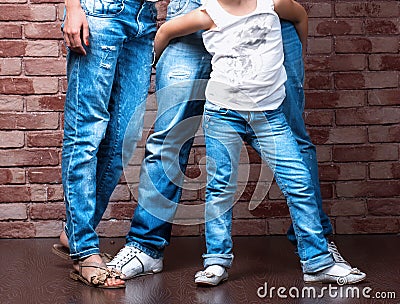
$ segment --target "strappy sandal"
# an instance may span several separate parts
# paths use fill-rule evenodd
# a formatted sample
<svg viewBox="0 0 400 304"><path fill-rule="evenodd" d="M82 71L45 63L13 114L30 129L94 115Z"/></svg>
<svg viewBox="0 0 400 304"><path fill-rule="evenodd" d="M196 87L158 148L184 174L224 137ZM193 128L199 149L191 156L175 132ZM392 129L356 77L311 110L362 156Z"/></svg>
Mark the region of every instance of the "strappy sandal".
<svg viewBox="0 0 400 304"><path fill-rule="evenodd" d="M120 274L114 269L110 269L97 263L91 262L79 262L79 271L74 270L70 272L70 278L76 281L80 281L89 286L98 288L111 289L117 289L126 287L125 282L124 284L114 285L108 286L110 285L105 285L107 279L113 278L120 279ZM90 280L86 279L82 274L82 268L94 268L95 272L90 276Z"/></svg>
<svg viewBox="0 0 400 304"><path fill-rule="evenodd" d="M69 248L61 244L53 244L52 249L52 253L53 253L61 258L65 260L71 260ZM104 262L105 263L109 263L113 258L113 256L107 253L100 253L100 256Z"/></svg>

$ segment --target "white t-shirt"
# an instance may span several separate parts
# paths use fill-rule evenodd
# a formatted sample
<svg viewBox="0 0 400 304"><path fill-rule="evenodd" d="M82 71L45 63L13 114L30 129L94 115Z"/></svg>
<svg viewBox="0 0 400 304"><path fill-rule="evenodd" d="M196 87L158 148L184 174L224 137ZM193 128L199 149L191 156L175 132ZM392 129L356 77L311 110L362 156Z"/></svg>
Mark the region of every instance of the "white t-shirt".
<svg viewBox="0 0 400 304"><path fill-rule="evenodd" d="M284 84L287 78L283 63L284 58L279 17L274 10L272 0L257 0L257 8L252 12L243 16L234 16L223 9L217 0L207 0L201 9L205 10L217 26L203 33L203 41L206 48L212 56L212 72L206 90L206 98L211 102L222 107L235 110L254 111L274 110L283 102L285 96Z"/></svg>

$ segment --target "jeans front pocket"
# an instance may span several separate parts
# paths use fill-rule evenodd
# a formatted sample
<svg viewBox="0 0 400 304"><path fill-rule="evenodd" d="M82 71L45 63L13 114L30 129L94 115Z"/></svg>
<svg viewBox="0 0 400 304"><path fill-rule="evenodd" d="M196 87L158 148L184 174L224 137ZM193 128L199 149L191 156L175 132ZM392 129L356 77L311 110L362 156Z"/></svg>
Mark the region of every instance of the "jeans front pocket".
<svg viewBox="0 0 400 304"><path fill-rule="evenodd" d="M81 0L81 3L82 7L87 14L91 16L102 17L113 17L121 13L124 9L124 0Z"/></svg>

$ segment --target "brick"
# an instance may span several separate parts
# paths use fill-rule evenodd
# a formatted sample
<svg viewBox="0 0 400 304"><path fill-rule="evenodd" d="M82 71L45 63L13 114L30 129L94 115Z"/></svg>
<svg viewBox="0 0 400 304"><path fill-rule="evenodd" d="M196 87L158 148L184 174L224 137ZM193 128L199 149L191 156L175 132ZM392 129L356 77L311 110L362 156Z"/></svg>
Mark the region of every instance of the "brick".
<svg viewBox="0 0 400 304"><path fill-rule="evenodd" d="M31 190L29 187L25 186L0 186L0 202L9 202L13 203L18 202L26 202L30 201L31 194Z"/></svg>
<svg viewBox="0 0 400 304"><path fill-rule="evenodd" d="M270 201L266 199L260 203L255 209L249 211L249 205L247 201L236 203L234 209L234 218L262 218L277 217L286 216L286 217L290 216L288 207L285 200L278 200Z"/></svg>
<svg viewBox="0 0 400 304"><path fill-rule="evenodd" d="M33 222L35 234L35 237L58 237L63 228L62 223L61 221L47 220L48 221L43 221Z"/></svg>
<svg viewBox="0 0 400 304"><path fill-rule="evenodd" d="M27 208L26 204L15 203L12 203L8 204L0 204L0 220L22 220L27 219Z"/></svg>
<svg viewBox="0 0 400 304"><path fill-rule="evenodd" d="M271 235L285 235L287 231L291 224L291 219L289 218L271 218L266 220L268 229L268 234Z"/></svg>
<svg viewBox="0 0 400 304"><path fill-rule="evenodd" d="M30 183L61 183L61 168L59 167L51 167L47 168L43 167L38 167L40 168L32 168L28 169L27 174L28 172L28 179Z"/></svg>
<svg viewBox="0 0 400 304"><path fill-rule="evenodd" d="M6 168L0 168L0 183L1 185L12 184L24 184L26 180L25 177L25 173L24 169L16 168L10 168L12 169Z"/></svg>
<svg viewBox="0 0 400 304"><path fill-rule="evenodd" d="M307 125L320 126L332 126L332 124L334 120L334 111L324 110L306 110L304 113L304 118L305 122Z"/></svg>
<svg viewBox="0 0 400 304"><path fill-rule="evenodd" d="M0 3L11 4L18 4L16 3L20 4L27 3L27 0L0 0Z"/></svg>
<svg viewBox="0 0 400 304"><path fill-rule="evenodd" d="M400 71L400 55L370 55L369 58L369 69L372 70L395 70Z"/></svg>
<svg viewBox="0 0 400 304"><path fill-rule="evenodd" d="M130 225L130 220L123 220L119 221L113 220L110 220L106 221L101 221L97 228L97 232L100 237L122 237L126 236L127 232L129 231Z"/></svg>
<svg viewBox="0 0 400 304"><path fill-rule="evenodd" d="M55 202L57 203L34 203L30 205L29 210L29 214L31 219L48 220L52 219L61 220L65 219L66 208L64 203L60 202Z"/></svg>
<svg viewBox="0 0 400 304"><path fill-rule="evenodd" d="M400 215L400 199L398 198L381 198L377 199L373 198L371 198L367 200L367 204L368 214L376 216L391 216Z"/></svg>
<svg viewBox="0 0 400 304"><path fill-rule="evenodd" d="M368 92L368 103L371 105L400 105L400 89L388 89L386 90L372 90Z"/></svg>
<svg viewBox="0 0 400 304"><path fill-rule="evenodd" d="M398 147L394 145L390 144L377 144L375 145L364 145L342 146L335 146L333 149L333 160L341 162L366 161L392 160L398 160Z"/></svg>
<svg viewBox="0 0 400 304"><path fill-rule="evenodd" d="M27 41L0 41L0 57L17 57L25 55L25 50L27 45Z"/></svg>
<svg viewBox="0 0 400 304"><path fill-rule="evenodd" d="M201 233L201 225L181 225L173 224L172 227L171 235L174 236L199 236Z"/></svg>
<svg viewBox="0 0 400 304"><path fill-rule="evenodd" d="M306 73L304 89L322 90L328 90L333 88L333 80L331 75L326 73L317 73L309 72L311 73Z"/></svg>
<svg viewBox="0 0 400 304"><path fill-rule="evenodd" d="M335 49L336 53L398 53L398 37L335 37Z"/></svg>
<svg viewBox="0 0 400 304"><path fill-rule="evenodd" d="M63 134L61 131L55 131L53 132L28 132L27 135L27 143L28 147L60 147L62 146Z"/></svg>
<svg viewBox="0 0 400 304"><path fill-rule="evenodd" d="M310 36L329 36L334 35L338 36L345 35L358 35L363 34L364 30L363 29L363 24L362 20L353 19L349 20L350 19L342 20L344 19L339 20L337 19L333 20L327 19L310 19L309 26L309 32Z"/></svg>
<svg viewBox="0 0 400 304"><path fill-rule="evenodd" d="M309 39L308 37L307 50L307 54L329 54L332 52L333 48L332 38L330 37L310 37Z"/></svg>
<svg viewBox="0 0 400 304"><path fill-rule="evenodd" d="M126 185L117 185L110 199L110 201L129 201L130 199L130 191L128 186Z"/></svg>
<svg viewBox="0 0 400 304"><path fill-rule="evenodd" d="M308 17L311 18L316 17L320 18L325 17L331 17L332 15L332 11L333 11L331 3L318 2L315 2L311 3L302 3L302 4L305 8L307 12Z"/></svg>
<svg viewBox="0 0 400 304"><path fill-rule="evenodd" d="M341 163L343 164L323 165L319 165L319 176L321 181L357 180L364 180L367 176L367 165L363 164L351 163Z"/></svg>
<svg viewBox="0 0 400 304"><path fill-rule="evenodd" d="M63 38L61 28L61 23L55 23L29 23L25 25L24 24L24 29L25 37L31 39L61 39Z"/></svg>
<svg viewBox="0 0 400 304"><path fill-rule="evenodd" d="M62 185L55 184L53 185L48 185L46 188L46 200L43 201L63 201L64 197L64 195Z"/></svg>
<svg viewBox="0 0 400 304"><path fill-rule="evenodd" d="M34 87L33 84L33 79L23 78L0 78L0 94L31 94L35 93Z"/></svg>
<svg viewBox="0 0 400 304"><path fill-rule="evenodd" d="M1 5L2 14L0 16L0 21L56 21L56 10L54 6L38 5L23 6L19 5Z"/></svg>
<svg viewBox="0 0 400 304"><path fill-rule="evenodd" d="M366 19L365 22L365 33L367 36L370 35L377 35L381 34L386 36L392 34L392 35L400 33L398 22L398 20L394 19L384 19L380 20L370 19Z"/></svg>
<svg viewBox="0 0 400 304"><path fill-rule="evenodd" d="M371 179L400 179L400 162L377 162L375 163L371 163L369 166L369 174Z"/></svg>
<svg viewBox="0 0 400 304"><path fill-rule="evenodd" d="M336 112L336 123L339 125L367 125L389 123L396 123L400 122L400 108L396 107L380 107L368 107L353 109L355 108L347 109L338 109Z"/></svg>
<svg viewBox="0 0 400 304"><path fill-rule="evenodd" d="M24 146L24 134L23 132L15 131L8 131L10 132L4 131L0 131L0 148L20 148Z"/></svg>
<svg viewBox="0 0 400 304"><path fill-rule="evenodd" d="M130 202L110 202L103 216L103 219L117 219L119 220L124 219L129 220L132 218L134 210L137 205L137 204Z"/></svg>
<svg viewBox="0 0 400 304"><path fill-rule="evenodd" d="M33 223L27 222L18 221L14 221L12 222L0 222L0 238L30 238L35 236L35 233Z"/></svg>
<svg viewBox="0 0 400 304"><path fill-rule="evenodd" d="M0 166L14 167L23 166L35 166L58 165L59 163L59 159L57 150L51 149L33 149L31 150L0 150ZM12 157L9 156L12 155Z"/></svg>
<svg viewBox="0 0 400 304"><path fill-rule="evenodd" d="M323 56L307 56L305 62L305 66L308 72L309 71L361 71L365 69L366 65L366 56L359 54L355 54L351 55L345 55Z"/></svg>
<svg viewBox="0 0 400 304"><path fill-rule="evenodd" d="M232 224L232 236L236 236L257 235L266 235L267 233L267 224L265 220L263 219L248 219L244 220L240 219L233 219Z"/></svg>
<svg viewBox="0 0 400 304"><path fill-rule="evenodd" d="M336 199L331 201L323 201L323 208L326 213L331 216L365 216L367 212L366 209L366 205L365 200L361 199L348 199L340 200Z"/></svg>
<svg viewBox="0 0 400 304"><path fill-rule="evenodd" d="M64 197L63 195L62 186L63 185L53 184L48 185L38 184L32 184L30 188L31 192L31 201L34 202L41 202L62 201Z"/></svg>
<svg viewBox="0 0 400 304"><path fill-rule="evenodd" d="M321 182L320 185L321 195L323 200L330 199L332 199L334 195L333 183L325 183Z"/></svg>
<svg viewBox="0 0 400 304"><path fill-rule="evenodd" d="M338 89L347 89L384 88L394 88L398 86L399 78L397 72L385 71L381 72L377 72L372 72L348 73L335 73L334 75L335 87Z"/></svg>
<svg viewBox="0 0 400 304"><path fill-rule="evenodd" d="M365 105L366 96L365 92L361 91L351 91L344 90L342 91L338 90L333 91L310 91L306 92L306 109L335 109L345 107L359 107Z"/></svg>
<svg viewBox="0 0 400 304"><path fill-rule="evenodd" d="M335 12L336 16L341 17L370 17L399 17L399 6L398 2L394 1L374 1L372 2L353 2L335 3Z"/></svg>
<svg viewBox="0 0 400 304"><path fill-rule="evenodd" d="M318 162L327 162L332 160L332 147L327 145L321 146L322 145L318 145L316 146L317 156Z"/></svg>
<svg viewBox="0 0 400 304"><path fill-rule="evenodd" d="M44 40L42 41L28 41L28 42L25 49L25 55L31 57L58 57L59 55L59 41Z"/></svg>
<svg viewBox="0 0 400 304"><path fill-rule="evenodd" d="M340 182L336 183L336 189L338 197L392 197L398 195L400 192L400 185L397 181L379 180L373 180L369 181L362 181Z"/></svg>
<svg viewBox="0 0 400 304"><path fill-rule="evenodd" d="M21 59L13 58L9 58L5 59L0 59L0 74L1 76L5 75L12 76L17 76L21 74Z"/></svg>
<svg viewBox="0 0 400 304"><path fill-rule="evenodd" d="M30 96L29 98L28 96L26 103L27 111L33 111L37 112L46 111L57 111L62 112L64 109L65 96Z"/></svg>
<svg viewBox="0 0 400 304"><path fill-rule="evenodd" d="M21 96L20 96L0 95L0 111L8 111L19 112L23 111L24 101L22 96Z"/></svg>
<svg viewBox="0 0 400 304"><path fill-rule="evenodd" d="M336 234L360 234L383 233L398 233L399 229L400 229L398 219L391 217L382 217L350 218L344 218L340 217L336 219Z"/></svg>
<svg viewBox="0 0 400 304"><path fill-rule="evenodd" d="M59 113L37 113L27 114L23 113L19 114L0 114L0 129L7 130L29 130L52 129L57 129L59 126Z"/></svg>
<svg viewBox="0 0 400 304"><path fill-rule="evenodd" d="M48 3L61 3L64 1L62 0L31 0L30 2L35 4Z"/></svg>
<svg viewBox="0 0 400 304"><path fill-rule="evenodd" d="M22 26L18 24L12 24L4 23L0 23L0 39L15 39L22 38Z"/></svg>
<svg viewBox="0 0 400 304"><path fill-rule="evenodd" d="M341 127L334 128L309 128L309 133L312 139L313 143L318 144L336 144L363 143L367 142L367 132L366 128Z"/></svg>
<svg viewBox="0 0 400 304"><path fill-rule="evenodd" d="M46 76L65 75L66 71L65 62L64 60L56 59L24 59L25 67L25 74L29 76Z"/></svg>
<svg viewBox="0 0 400 304"><path fill-rule="evenodd" d="M32 78L33 82L32 82L35 95L36 94L54 94L58 92L58 82L59 82L58 78L52 77L36 77Z"/></svg>
<svg viewBox="0 0 400 304"><path fill-rule="evenodd" d="M400 142L400 127L399 125L387 126L382 126L378 125L380 126L370 126L368 129L369 140L371 143L380 142Z"/></svg>

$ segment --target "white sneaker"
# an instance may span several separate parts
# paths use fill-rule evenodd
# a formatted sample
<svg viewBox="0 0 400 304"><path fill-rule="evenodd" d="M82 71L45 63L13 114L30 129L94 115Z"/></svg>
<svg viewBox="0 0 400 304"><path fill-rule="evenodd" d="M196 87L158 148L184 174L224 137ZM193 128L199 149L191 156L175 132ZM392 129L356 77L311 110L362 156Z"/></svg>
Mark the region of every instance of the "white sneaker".
<svg viewBox="0 0 400 304"><path fill-rule="evenodd" d="M362 281L366 278L366 274L362 272L356 268L349 269L344 267L341 263L335 263L334 265L328 268L318 272L309 274L304 274L303 278L306 283L335 283L339 285L352 284Z"/></svg>
<svg viewBox="0 0 400 304"><path fill-rule="evenodd" d="M138 276L157 273L162 271L163 267L163 258L155 259L151 257L142 251L132 246L124 246L111 261L107 263L107 267L114 268L123 274L122 279L129 279Z"/></svg>
<svg viewBox="0 0 400 304"><path fill-rule="evenodd" d="M195 283L199 285L208 285L215 286L228 279L228 274L227 270L223 267L219 265L212 265L207 267L204 271L200 271L195 274Z"/></svg>
<svg viewBox="0 0 400 304"><path fill-rule="evenodd" d="M328 242L328 250L331 254L332 253L334 261L338 264L340 264L342 267L350 270L352 267L349 262L346 261L339 252L337 247L335 243L332 241L330 242Z"/></svg>

